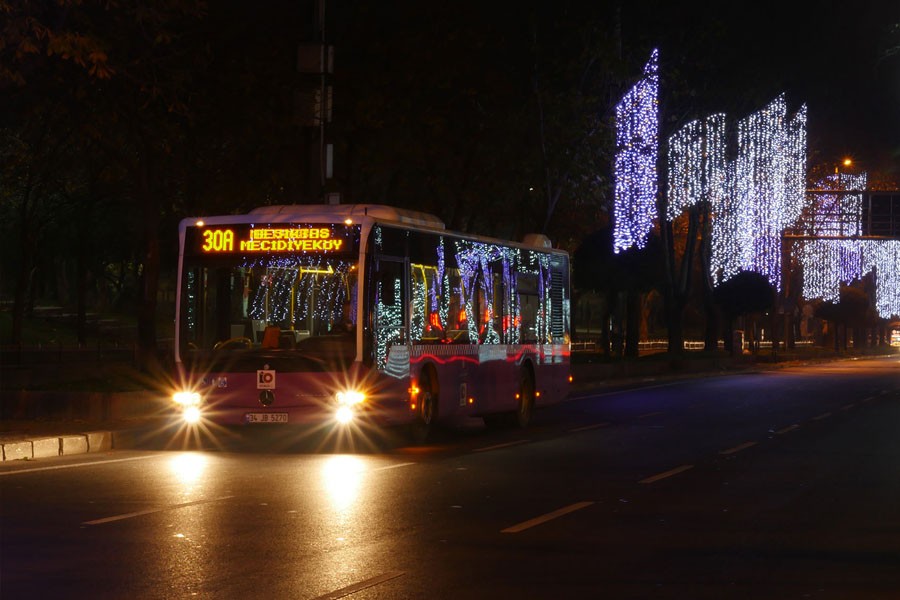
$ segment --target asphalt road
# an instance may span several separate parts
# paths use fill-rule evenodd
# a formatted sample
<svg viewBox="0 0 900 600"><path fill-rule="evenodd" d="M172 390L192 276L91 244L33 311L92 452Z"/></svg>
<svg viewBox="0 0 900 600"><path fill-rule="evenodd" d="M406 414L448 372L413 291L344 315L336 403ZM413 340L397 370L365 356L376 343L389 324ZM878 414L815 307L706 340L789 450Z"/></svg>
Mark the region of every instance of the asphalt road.
<svg viewBox="0 0 900 600"><path fill-rule="evenodd" d="M561 405L538 412L532 429L493 432L471 424L441 435L428 447L407 447L394 437L348 446L267 434L201 451L151 450L77 456L0 466L0 598L693 598L899 598L900 587L900 361L896 358L841 362L762 373L669 382L647 382L639 389L580 395Z"/></svg>

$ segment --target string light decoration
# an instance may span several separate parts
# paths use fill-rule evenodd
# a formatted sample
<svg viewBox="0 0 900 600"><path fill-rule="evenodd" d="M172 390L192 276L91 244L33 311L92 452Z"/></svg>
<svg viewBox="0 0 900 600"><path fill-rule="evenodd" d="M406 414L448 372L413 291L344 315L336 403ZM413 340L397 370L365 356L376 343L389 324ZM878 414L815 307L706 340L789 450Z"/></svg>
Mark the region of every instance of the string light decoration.
<svg viewBox="0 0 900 600"><path fill-rule="evenodd" d="M880 317L887 319L900 317L900 242L893 240L865 240L863 254L863 267L866 272L875 271L875 307Z"/></svg>
<svg viewBox="0 0 900 600"><path fill-rule="evenodd" d="M788 118L785 97L781 95L761 110L738 122L738 155L730 170L732 201L717 208L716 214L731 213L726 227L719 228L718 237L713 239L714 279L724 281L741 269L760 273L766 277L778 291L781 287L781 236L785 228L795 223L801 214L805 202L806 146L807 106L802 106L792 118Z"/></svg>
<svg viewBox="0 0 900 600"><path fill-rule="evenodd" d="M339 322L348 290L348 276L352 264L342 260L317 257L288 256L280 257L270 256L265 258L249 259L242 264L241 268L258 271L260 284L255 291L248 310L250 318L264 320L270 323L285 323L292 327L306 323L312 318L312 326L299 328L315 330L319 333L324 333L331 327Z"/></svg>
<svg viewBox="0 0 900 600"><path fill-rule="evenodd" d="M388 352L391 345L402 341L403 325L402 283L400 278L395 278L392 282L387 280L376 282L375 299L375 319L379 325L374 330L375 364L379 370L386 370L388 359ZM385 302L387 294L383 287L390 284L393 290L392 294L394 301L391 305Z"/></svg>
<svg viewBox="0 0 900 600"><path fill-rule="evenodd" d="M562 288L562 280L554 281L550 255L526 249L462 239L446 239L440 237L432 256L420 263L411 263L410 326L410 340L415 343L462 342L484 345L517 344L525 338L547 344L552 339L554 316L562 328L568 321L569 299ZM385 336L376 340L376 357L387 358L386 348L393 339ZM376 302L378 316L392 319L396 316ZM554 303L554 293L560 298Z"/></svg>
<svg viewBox="0 0 900 600"><path fill-rule="evenodd" d="M826 301L838 301L840 287L863 277L863 261L859 240L821 239L823 240L810 240L800 244L797 253L802 269L803 276L802 285L802 294L805 299L821 298Z"/></svg>
<svg viewBox="0 0 900 600"><path fill-rule="evenodd" d="M725 152L725 128L726 120L724 114L714 114L702 120L695 120L685 125L669 138L668 153L668 187L667 218L672 221L685 209L703 202L709 202L713 205L718 205L723 201L727 193L727 178Z"/></svg>
<svg viewBox="0 0 900 600"><path fill-rule="evenodd" d="M614 202L614 252L618 253L633 246L644 248L656 217L657 171L659 116L658 83L658 50L654 49L643 71L643 77L625 95L616 107L616 140Z"/></svg>
<svg viewBox="0 0 900 600"><path fill-rule="evenodd" d="M821 191L833 191L842 193L812 195L812 206L802 227L809 235L862 236L862 218L863 192L867 185L867 173L857 174L837 173L828 176L816 183L816 190ZM859 191L859 194L849 194L845 192Z"/></svg>
<svg viewBox="0 0 900 600"><path fill-rule="evenodd" d="M667 210L666 218L673 220L685 209L703 202L709 203L712 224L711 234L710 274L717 284L727 280L742 270L756 271L764 275L778 289L781 283L781 236L784 228L794 223L801 213L805 198L806 109L805 104L789 119L783 94L767 106L738 123L738 154L734 161L726 161L726 117L719 113L687 124L669 138Z"/></svg>
<svg viewBox="0 0 900 600"><path fill-rule="evenodd" d="M802 296L808 300L820 298L826 301L838 302L840 287L858 280L874 271L875 277L875 307L880 317L889 318L900 316L900 243L893 240L823 239L806 241L800 246L798 254L803 271Z"/></svg>

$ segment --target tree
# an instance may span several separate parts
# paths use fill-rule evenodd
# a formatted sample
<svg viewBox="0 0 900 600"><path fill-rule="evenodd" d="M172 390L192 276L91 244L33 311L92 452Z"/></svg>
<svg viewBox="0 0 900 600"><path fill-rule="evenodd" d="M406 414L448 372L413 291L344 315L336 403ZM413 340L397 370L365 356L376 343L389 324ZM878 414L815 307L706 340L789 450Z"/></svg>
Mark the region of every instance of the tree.
<svg viewBox="0 0 900 600"><path fill-rule="evenodd" d="M196 62L206 57L200 40L184 34L204 14L201 0L175 0L151 5L67 0L57 3L26 2L1 6L11 16L3 32L14 42L2 49L4 86L14 86L34 98L47 94L67 110L66 132L76 143L62 151L75 155L71 148L89 142L125 175L118 198L135 203L133 230L141 246L140 268L141 290L138 306L138 344L141 363L150 368L156 357L156 307L160 260L160 222L169 205L164 199L176 197L172 173L177 173L174 149L181 143L190 101L189 84ZM57 147L68 139L51 128L51 148ZM20 114L35 114L35 110L26 103L17 107ZM29 168L40 168L44 159L30 159Z"/></svg>
<svg viewBox="0 0 900 600"><path fill-rule="evenodd" d="M733 345L734 322L738 317L755 313L764 313L773 309L775 298L774 289L766 277L758 273L749 271L742 271L716 287L713 293L716 303L720 306L725 319L724 344L727 351L733 355L738 350Z"/></svg>
<svg viewBox="0 0 900 600"><path fill-rule="evenodd" d="M830 322L834 333L834 350L838 352L842 350L846 351L848 347L848 329L852 328L858 330L867 324L875 321L875 316L871 310L869 297L864 290L854 286L841 286L838 302L826 301L817 306L814 313L816 317ZM859 345L863 343L862 336L857 330L854 336L854 344Z"/></svg>
<svg viewBox="0 0 900 600"><path fill-rule="evenodd" d="M649 292L657 286L661 278L658 239L654 237L643 250L631 249L617 254L612 251L612 231L610 227L606 227L589 235L573 254L573 286L578 292L592 291L605 296L607 312L602 320L603 326L601 345L605 354L609 351L609 332L608 321L615 307L620 305L620 300L624 299L624 335L622 340L615 341L613 345L618 350L624 341L624 355L631 358L638 357L641 313L641 294Z"/></svg>

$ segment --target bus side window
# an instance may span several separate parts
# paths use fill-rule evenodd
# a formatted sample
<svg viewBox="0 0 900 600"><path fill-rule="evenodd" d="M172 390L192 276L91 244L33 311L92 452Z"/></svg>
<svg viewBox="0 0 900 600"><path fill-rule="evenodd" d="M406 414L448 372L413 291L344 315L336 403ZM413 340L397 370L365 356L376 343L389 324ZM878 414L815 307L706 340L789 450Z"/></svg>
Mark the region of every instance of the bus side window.
<svg viewBox="0 0 900 600"><path fill-rule="evenodd" d="M495 263L491 265L491 270L480 279L480 286L478 292L478 303L480 312L479 333L480 343L493 344L501 343L502 320L504 311L503 302L503 282L499 264Z"/></svg>
<svg viewBox="0 0 900 600"><path fill-rule="evenodd" d="M520 273L517 276L517 301L521 322L520 339L522 343L536 343L538 339L538 313L540 309L540 300L538 293L537 275Z"/></svg>

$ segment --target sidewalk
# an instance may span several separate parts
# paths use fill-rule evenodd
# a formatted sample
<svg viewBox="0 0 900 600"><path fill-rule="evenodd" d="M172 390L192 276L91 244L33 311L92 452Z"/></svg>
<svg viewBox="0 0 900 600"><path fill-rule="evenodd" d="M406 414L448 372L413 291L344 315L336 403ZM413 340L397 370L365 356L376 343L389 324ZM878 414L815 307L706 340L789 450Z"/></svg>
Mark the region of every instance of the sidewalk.
<svg viewBox="0 0 900 600"><path fill-rule="evenodd" d="M169 428L173 421L173 416L149 415L140 418L108 420L3 420L0 424L0 456L2 461L27 460L127 449L140 448L157 433Z"/></svg>
<svg viewBox="0 0 900 600"><path fill-rule="evenodd" d="M6 391L2 393L3 414L10 417L0 420L0 461L28 460L136 447L152 430L164 428L171 420L167 400L157 392L87 393Z"/></svg>

